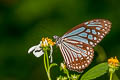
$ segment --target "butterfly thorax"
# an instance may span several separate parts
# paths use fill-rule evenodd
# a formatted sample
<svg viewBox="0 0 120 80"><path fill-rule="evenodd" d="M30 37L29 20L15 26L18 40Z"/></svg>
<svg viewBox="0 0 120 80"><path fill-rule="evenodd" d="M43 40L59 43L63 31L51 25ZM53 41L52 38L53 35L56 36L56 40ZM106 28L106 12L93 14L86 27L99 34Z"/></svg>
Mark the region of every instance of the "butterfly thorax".
<svg viewBox="0 0 120 80"><path fill-rule="evenodd" d="M61 37L55 35L55 36L52 37L55 39L56 43L57 46L62 43L62 41Z"/></svg>

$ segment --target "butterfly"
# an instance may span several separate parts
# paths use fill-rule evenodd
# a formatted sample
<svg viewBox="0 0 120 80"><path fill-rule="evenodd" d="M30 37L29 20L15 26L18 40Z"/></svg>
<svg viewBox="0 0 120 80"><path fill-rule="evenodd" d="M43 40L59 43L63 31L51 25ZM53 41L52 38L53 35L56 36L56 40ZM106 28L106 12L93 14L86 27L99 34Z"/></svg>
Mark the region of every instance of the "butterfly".
<svg viewBox="0 0 120 80"><path fill-rule="evenodd" d="M59 46L61 52L64 59L64 61L68 69L74 71L78 72L82 72L85 68L89 66L92 61L92 60L94 56L94 51L93 47L95 47L104 37L110 30L111 26L111 22L107 20L103 19L95 19L88 21L78 25L74 27L67 32L61 37L56 36L56 35L52 37L56 40L56 45Z"/></svg>

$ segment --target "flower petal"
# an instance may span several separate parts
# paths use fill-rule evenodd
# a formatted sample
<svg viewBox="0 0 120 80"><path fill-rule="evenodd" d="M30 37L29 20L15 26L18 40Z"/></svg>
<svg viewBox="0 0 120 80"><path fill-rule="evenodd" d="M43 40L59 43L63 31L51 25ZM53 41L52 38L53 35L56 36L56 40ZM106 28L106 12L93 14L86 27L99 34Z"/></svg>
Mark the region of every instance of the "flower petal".
<svg viewBox="0 0 120 80"><path fill-rule="evenodd" d="M36 50L34 49L38 46L35 46L31 47L28 51L28 53L30 53L34 50Z"/></svg>
<svg viewBox="0 0 120 80"><path fill-rule="evenodd" d="M52 58L53 49L51 44L50 47L50 54L49 58L51 59L50 61L52 64L53 60L53 56Z"/></svg>
<svg viewBox="0 0 120 80"><path fill-rule="evenodd" d="M42 43L42 41L40 41L40 46Z"/></svg>
<svg viewBox="0 0 120 80"><path fill-rule="evenodd" d="M33 51L33 54L37 57L39 57L43 55L44 54L43 50L38 51L40 52Z"/></svg>

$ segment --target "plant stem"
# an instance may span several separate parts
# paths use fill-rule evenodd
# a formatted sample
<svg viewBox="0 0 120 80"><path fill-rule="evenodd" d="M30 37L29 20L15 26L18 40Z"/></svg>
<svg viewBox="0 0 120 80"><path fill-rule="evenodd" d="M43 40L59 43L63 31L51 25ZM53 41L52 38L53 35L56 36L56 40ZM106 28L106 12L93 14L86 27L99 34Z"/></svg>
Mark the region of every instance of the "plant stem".
<svg viewBox="0 0 120 80"><path fill-rule="evenodd" d="M49 67L49 60L48 55L46 50L45 55L46 53L47 64L48 69Z"/></svg>
<svg viewBox="0 0 120 80"><path fill-rule="evenodd" d="M44 66L49 80L51 80L50 73L49 69L48 71L49 67L49 60L47 52L47 49L45 49L44 52Z"/></svg>
<svg viewBox="0 0 120 80"><path fill-rule="evenodd" d="M67 70L67 77L70 78L69 73Z"/></svg>
<svg viewBox="0 0 120 80"><path fill-rule="evenodd" d="M48 72L47 71L48 79L51 80L50 73Z"/></svg>
<svg viewBox="0 0 120 80"><path fill-rule="evenodd" d="M111 71L110 76L110 80L112 80L112 75L113 75Z"/></svg>
<svg viewBox="0 0 120 80"><path fill-rule="evenodd" d="M70 80L70 78L69 73L67 69L64 69L64 74L65 72L67 76L69 80Z"/></svg>
<svg viewBox="0 0 120 80"><path fill-rule="evenodd" d="M46 60L46 58L45 60L46 54L44 54L44 66L47 73L47 71Z"/></svg>
<svg viewBox="0 0 120 80"><path fill-rule="evenodd" d="M50 73L50 69L48 67L48 73L47 71L48 79L51 80Z"/></svg>

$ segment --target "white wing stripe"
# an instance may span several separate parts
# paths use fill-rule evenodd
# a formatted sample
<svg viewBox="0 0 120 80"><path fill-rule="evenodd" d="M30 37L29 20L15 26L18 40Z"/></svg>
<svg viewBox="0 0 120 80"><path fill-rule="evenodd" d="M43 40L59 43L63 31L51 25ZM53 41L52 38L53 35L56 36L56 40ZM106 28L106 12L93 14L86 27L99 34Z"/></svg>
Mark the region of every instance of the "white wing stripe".
<svg viewBox="0 0 120 80"><path fill-rule="evenodd" d="M63 50L62 46L60 46L60 49L64 58L65 62L67 62L66 57Z"/></svg>
<svg viewBox="0 0 120 80"><path fill-rule="evenodd" d="M88 52L86 50L83 50L83 49L74 46L70 44L65 42L63 42L64 45L66 44L67 47L70 48L71 50L74 50L70 52L74 55L75 58L77 58L78 57L78 54L77 53L78 53L86 57L87 56L86 53ZM79 49L76 51L74 48ZM76 53L76 52L78 52ZM73 46L73 47L72 46ZM74 47L74 48L73 47ZM70 51L70 50L69 51Z"/></svg>
<svg viewBox="0 0 120 80"><path fill-rule="evenodd" d="M71 55L72 61L74 61L74 59L72 53L69 48L66 47L64 43L63 46L68 50L70 57Z"/></svg>
<svg viewBox="0 0 120 80"><path fill-rule="evenodd" d="M83 54L87 53L87 51L80 48L76 47L71 44L64 42L63 42L66 46L67 44L67 47L74 51L78 53L85 53Z"/></svg>
<svg viewBox="0 0 120 80"><path fill-rule="evenodd" d="M64 44L68 46L68 47L74 51L79 53L80 51L78 48L68 43L64 42L63 41Z"/></svg>
<svg viewBox="0 0 120 80"><path fill-rule="evenodd" d="M64 45L64 49L68 58L69 62L71 62L71 58L69 54L70 54L69 51L68 52L65 46Z"/></svg>
<svg viewBox="0 0 120 80"><path fill-rule="evenodd" d="M81 53L82 55L86 57L87 56L86 53Z"/></svg>
<svg viewBox="0 0 120 80"><path fill-rule="evenodd" d="M62 47L63 53L65 57L67 63L69 64L68 56L67 55L64 48L63 49L63 45Z"/></svg>

